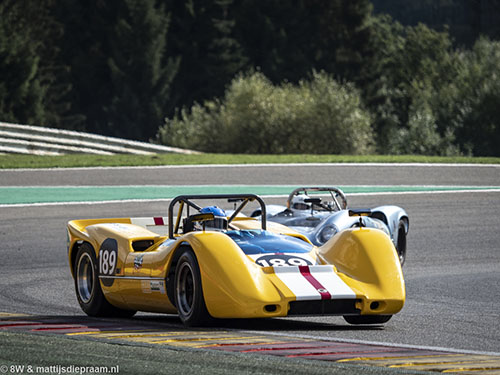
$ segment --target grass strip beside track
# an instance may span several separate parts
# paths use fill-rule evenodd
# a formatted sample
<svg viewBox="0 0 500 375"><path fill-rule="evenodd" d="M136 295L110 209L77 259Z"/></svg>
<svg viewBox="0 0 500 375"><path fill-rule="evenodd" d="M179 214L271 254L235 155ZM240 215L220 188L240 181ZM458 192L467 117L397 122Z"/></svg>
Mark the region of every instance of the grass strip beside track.
<svg viewBox="0 0 500 375"><path fill-rule="evenodd" d="M265 196L287 196L291 191L300 186L286 185L261 185L257 186L241 185L213 185L183 186L148 185L144 186L30 186L0 187L0 204L6 205L66 202L92 202L138 200L160 200L171 199L179 195L198 194L241 194L250 193ZM465 186L339 186L347 194L393 193L410 192L463 191L496 190L500 191L500 187Z"/></svg>
<svg viewBox="0 0 500 375"><path fill-rule="evenodd" d="M392 156L388 155L366 155L362 156L346 155L261 155L235 154L204 154L194 155L172 154L136 155L105 155L70 154L68 155L47 156L29 155L0 155L0 169L39 168L101 167L118 166L151 166L174 165L221 164L259 164L282 163L425 163L500 164L500 157L444 157L409 155Z"/></svg>

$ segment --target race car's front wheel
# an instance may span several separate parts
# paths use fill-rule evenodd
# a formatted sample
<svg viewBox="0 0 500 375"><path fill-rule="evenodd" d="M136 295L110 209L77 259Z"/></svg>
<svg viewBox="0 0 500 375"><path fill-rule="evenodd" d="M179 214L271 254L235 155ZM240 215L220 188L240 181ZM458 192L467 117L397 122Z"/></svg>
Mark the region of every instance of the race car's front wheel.
<svg viewBox="0 0 500 375"><path fill-rule="evenodd" d="M404 264L406 256L407 241L406 238L406 228L405 223L401 219L398 226L398 236L396 246L396 248L400 262L401 266Z"/></svg>
<svg viewBox="0 0 500 375"><path fill-rule="evenodd" d="M344 318L348 323L357 325L372 324L382 324L387 322L391 319L392 315L348 315L344 316Z"/></svg>
<svg viewBox="0 0 500 375"><path fill-rule="evenodd" d="M99 282L97 264L95 253L91 245L87 243L84 243L79 247L74 265L74 276L76 293L78 301L83 311L90 316L103 316L130 317L134 315L135 311L120 309L112 305L105 299Z"/></svg>
<svg viewBox="0 0 500 375"><path fill-rule="evenodd" d="M193 326L202 325L208 322L210 318L204 299L202 288L199 266L195 255L192 250L186 249L180 256L176 267L175 276L175 301L179 316L182 322L188 326Z"/></svg>

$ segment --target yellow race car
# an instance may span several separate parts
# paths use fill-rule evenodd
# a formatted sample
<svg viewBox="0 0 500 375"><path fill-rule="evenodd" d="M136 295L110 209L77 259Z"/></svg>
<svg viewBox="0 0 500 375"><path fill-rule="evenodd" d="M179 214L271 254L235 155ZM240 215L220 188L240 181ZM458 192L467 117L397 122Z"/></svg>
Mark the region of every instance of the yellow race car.
<svg viewBox="0 0 500 375"><path fill-rule="evenodd" d="M307 237L283 225L266 221L266 206L260 197L252 194L224 195L179 196L171 201L167 217L73 220L68 223L68 255L78 300L83 311L91 316L131 316L137 311L178 314L183 323L189 326L202 325L215 318L262 318L304 315L342 315L350 324L380 324L386 322L403 307L405 300L405 286L400 263L392 242L386 233L378 229L363 227L346 229L319 247L314 246ZM242 212L249 202L260 205L263 214L260 220L244 216ZM216 206L201 207L200 202L225 200L234 203L234 210L228 213ZM365 210L349 212L354 216L368 215Z"/></svg>

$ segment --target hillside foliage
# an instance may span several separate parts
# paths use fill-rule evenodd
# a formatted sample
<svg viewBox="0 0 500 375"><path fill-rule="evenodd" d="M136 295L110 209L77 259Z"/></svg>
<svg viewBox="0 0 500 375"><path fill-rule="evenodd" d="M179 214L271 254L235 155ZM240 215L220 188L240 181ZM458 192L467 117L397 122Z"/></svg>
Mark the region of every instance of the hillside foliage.
<svg viewBox="0 0 500 375"><path fill-rule="evenodd" d="M499 156L500 126L500 31L500 14L498 0L469 1L463 0L416 0L403 9L393 0L224 0L69 0L62 2L51 0L1 0L0 5L0 121L5 121L79 130L133 139L153 141L211 152L270 153L394 154Z"/></svg>

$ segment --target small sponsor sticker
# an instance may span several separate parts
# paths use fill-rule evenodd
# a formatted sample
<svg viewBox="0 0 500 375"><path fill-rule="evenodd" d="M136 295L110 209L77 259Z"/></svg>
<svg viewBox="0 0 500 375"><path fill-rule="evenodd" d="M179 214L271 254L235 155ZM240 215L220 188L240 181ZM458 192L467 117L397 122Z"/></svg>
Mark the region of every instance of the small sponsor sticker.
<svg viewBox="0 0 500 375"><path fill-rule="evenodd" d="M154 281L150 281L150 287L152 292L160 292L161 294L165 294L166 292L165 288L165 284L163 280L156 280Z"/></svg>
<svg viewBox="0 0 500 375"><path fill-rule="evenodd" d="M165 282L162 280L142 280L141 286L143 294L144 293L150 294L153 293L157 293L166 294Z"/></svg>
<svg viewBox="0 0 500 375"><path fill-rule="evenodd" d="M134 269L138 271L139 270L142 268L143 260L144 255L142 254L140 255L135 257L134 260Z"/></svg>

